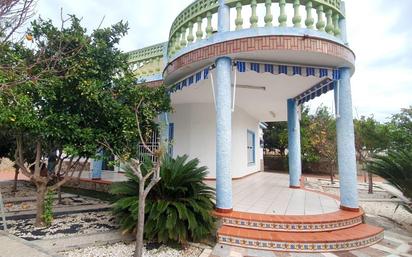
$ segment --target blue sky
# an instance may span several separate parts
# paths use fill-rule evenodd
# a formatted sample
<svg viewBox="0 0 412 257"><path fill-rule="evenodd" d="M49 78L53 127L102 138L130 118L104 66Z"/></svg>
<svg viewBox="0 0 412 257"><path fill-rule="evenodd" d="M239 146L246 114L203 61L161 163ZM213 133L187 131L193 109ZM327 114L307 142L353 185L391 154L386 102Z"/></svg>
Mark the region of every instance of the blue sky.
<svg viewBox="0 0 412 257"><path fill-rule="evenodd" d="M385 0L346 0L348 35L350 46L357 54L356 71L352 80L354 115L358 117L372 114L378 119L383 121L392 114L399 112L400 108L404 108L412 105L412 17L410 13L412 9L412 0L389 1ZM129 33L121 43L121 49L128 51L161 42L167 41L170 26L177 14L193 0L154 0L150 1L136 0L39 0L37 8L37 14L55 20L57 25L60 21L60 8L65 13L75 14L79 17L83 17L83 26L88 27L90 31L98 26L104 16L103 26L108 26L120 20L128 20L130 29ZM315 100L312 105L315 109L320 103L332 108L333 102L331 93Z"/></svg>

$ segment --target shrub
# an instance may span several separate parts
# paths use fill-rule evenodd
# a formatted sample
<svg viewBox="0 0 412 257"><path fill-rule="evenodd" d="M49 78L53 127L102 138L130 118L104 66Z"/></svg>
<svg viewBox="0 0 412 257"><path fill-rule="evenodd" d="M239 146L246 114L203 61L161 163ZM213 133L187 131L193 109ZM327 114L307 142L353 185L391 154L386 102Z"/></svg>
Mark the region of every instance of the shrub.
<svg viewBox="0 0 412 257"><path fill-rule="evenodd" d="M214 206L213 201L215 197L214 189L206 185L203 181L207 173L207 167L199 167L199 160L195 159L188 161L188 156L184 155L174 159L168 156L163 159L160 172L161 178L160 182L153 188L147 197L145 210L146 214L145 237L150 240L156 240L162 243L172 242L185 243L189 240L200 241L211 235L214 228L215 219L213 218L212 213ZM115 195L117 199L114 205L114 213L117 217L124 232L134 232L137 223L138 201L138 179L131 170L126 170L127 181L114 184L111 189L111 193ZM142 172L147 173L151 166L150 161L145 161L142 165Z"/></svg>
<svg viewBox="0 0 412 257"><path fill-rule="evenodd" d="M375 156L374 160L367 163L367 170L372 173L381 177L388 181L389 183L401 191L406 198L412 201L412 152L407 150L403 150L395 151L391 150L393 151L389 151L387 155L381 155ZM404 206L411 212L412 210L410 203Z"/></svg>
<svg viewBox="0 0 412 257"><path fill-rule="evenodd" d="M53 219L53 203L55 195L55 193L54 191L49 189L46 194L44 206L43 216L44 222L47 227L51 226Z"/></svg>

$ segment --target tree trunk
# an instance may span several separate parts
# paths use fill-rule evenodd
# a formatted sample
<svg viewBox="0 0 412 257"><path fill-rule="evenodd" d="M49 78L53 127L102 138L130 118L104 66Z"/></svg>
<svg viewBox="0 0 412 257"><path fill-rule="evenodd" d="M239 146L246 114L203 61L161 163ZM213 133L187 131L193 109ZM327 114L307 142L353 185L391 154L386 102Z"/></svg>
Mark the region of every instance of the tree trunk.
<svg viewBox="0 0 412 257"><path fill-rule="evenodd" d="M19 170L17 167L15 170L14 182L12 192L17 192L17 186L18 180Z"/></svg>
<svg viewBox="0 0 412 257"><path fill-rule="evenodd" d="M144 179L143 181L139 181L139 202L138 209L139 207L138 216L137 228L136 239L136 245L134 257L142 257L143 255L143 240L144 232L145 212L145 206L144 185Z"/></svg>
<svg viewBox="0 0 412 257"><path fill-rule="evenodd" d="M369 194L373 194L373 174L369 172L368 173L368 192Z"/></svg>
<svg viewBox="0 0 412 257"><path fill-rule="evenodd" d="M35 227L42 227L45 225L43 215L44 213L45 197L47 189L47 184L43 183L36 183L37 191L36 213Z"/></svg>
<svg viewBox="0 0 412 257"><path fill-rule="evenodd" d="M334 170L333 165L331 165L329 171L330 169L330 176L332 186L334 183L335 185L334 178Z"/></svg>

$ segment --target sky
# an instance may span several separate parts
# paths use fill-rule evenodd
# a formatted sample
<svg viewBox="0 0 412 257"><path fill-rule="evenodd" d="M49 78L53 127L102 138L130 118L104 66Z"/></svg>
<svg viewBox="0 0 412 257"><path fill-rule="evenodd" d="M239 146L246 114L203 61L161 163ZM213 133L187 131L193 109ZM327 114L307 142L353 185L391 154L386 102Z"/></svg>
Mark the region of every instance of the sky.
<svg viewBox="0 0 412 257"><path fill-rule="evenodd" d="M412 106L412 17L410 13L412 6L412 0L398 0L394 1L380 0L346 0L346 11L348 38L351 49L356 53L356 71L351 81L352 87L354 114L355 118L372 115L380 121L384 121L392 114L399 112L401 108ZM63 7L63 13L72 14L82 18L82 25L91 31L99 26L103 19L102 27L108 26L121 20L128 21L130 29L128 35L121 41L120 48L125 51L129 51L167 41L171 24L180 11L194 0L153 0L149 1L133 0L38 0L37 15L51 19L60 25L60 12ZM333 108L333 96L331 92L314 100L311 104L312 110L322 104L328 107Z"/></svg>

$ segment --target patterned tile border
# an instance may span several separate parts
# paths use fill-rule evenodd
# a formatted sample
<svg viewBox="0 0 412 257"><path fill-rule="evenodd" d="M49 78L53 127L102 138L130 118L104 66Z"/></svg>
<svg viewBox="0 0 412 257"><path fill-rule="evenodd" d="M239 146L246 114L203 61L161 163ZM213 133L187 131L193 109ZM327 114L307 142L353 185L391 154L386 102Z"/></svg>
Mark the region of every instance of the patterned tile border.
<svg viewBox="0 0 412 257"><path fill-rule="evenodd" d="M260 51L275 50L279 51L283 50L309 52L323 54L341 58L353 64L355 61L355 54L347 47L324 39L308 37L294 36L260 36L258 37L244 38L232 40L210 45L194 50L179 57L175 60L168 64L165 70L165 74L170 74L190 64L218 57L223 56L256 51Z"/></svg>
<svg viewBox="0 0 412 257"><path fill-rule="evenodd" d="M329 242L307 242L303 243L299 242L287 242L273 241L250 239L245 238L222 235L218 235L218 242L222 244L226 244L234 246L264 250L278 251L295 252L326 252L343 251L357 249L369 246L377 243L384 238L384 232L381 232L375 235L361 239L347 241Z"/></svg>
<svg viewBox="0 0 412 257"><path fill-rule="evenodd" d="M228 226L254 229L270 231L281 231L306 232L325 231L329 231L346 228L352 227L362 223L363 221L363 216L358 216L350 219L316 223L306 222L305 221L293 223L289 223L286 216L284 216L284 222L279 221L277 222L262 221L231 218L226 217L222 218L223 224Z"/></svg>

